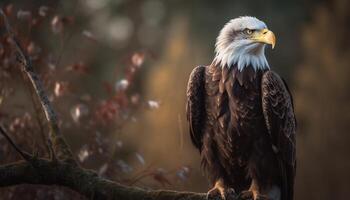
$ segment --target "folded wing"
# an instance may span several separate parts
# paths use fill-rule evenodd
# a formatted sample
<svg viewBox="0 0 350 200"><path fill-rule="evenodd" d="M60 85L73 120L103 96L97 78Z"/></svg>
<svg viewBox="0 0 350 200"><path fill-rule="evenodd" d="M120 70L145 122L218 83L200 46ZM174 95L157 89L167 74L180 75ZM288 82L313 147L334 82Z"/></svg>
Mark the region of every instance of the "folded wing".
<svg viewBox="0 0 350 200"><path fill-rule="evenodd" d="M281 188L282 190L282 200L293 200L293 193L294 181L296 166L296 142L295 138L296 134L296 121L294 113L292 97L286 84L277 74L271 71L267 71L263 76L262 81L262 105L267 128L271 137L272 147L278 157L282 178Z"/></svg>

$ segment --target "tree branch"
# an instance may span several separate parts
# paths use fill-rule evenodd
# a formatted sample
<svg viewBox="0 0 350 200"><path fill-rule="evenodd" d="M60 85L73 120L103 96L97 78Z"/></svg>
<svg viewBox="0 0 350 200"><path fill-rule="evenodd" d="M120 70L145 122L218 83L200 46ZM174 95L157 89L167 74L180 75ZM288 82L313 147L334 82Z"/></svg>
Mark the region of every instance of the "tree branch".
<svg viewBox="0 0 350 200"><path fill-rule="evenodd" d="M30 162L32 157L30 154L20 149L10 137L7 133L3 127L3 126L0 125L0 132L10 144L21 156L22 158L28 162Z"/></svg>
<svg viewBox="0 0 350 200"><path fill-rule="evenodd" d="M75 160L72 152L65 140L59 128L56 114L46 94L42 83L38 76L34 71L31 61L22 48L11 28L4 12L0 8L0 14L3 18L6 30L12 40L19 60L22 67L23 74L28 78L32 92L33 102L37 104L49 125L50 131L48 145L50 153L50 159L47 159L34 157L20 149L11 139L0 125L0 132L21 156L25 161L18 162L0 166L0 187L5 187L22 184L58 185L72 189L85 196L89 199L98 200L139 200L143 199L150 200L206 200L206 193L181 192L162 190L146 190L135 187L128 187L112 181L99 177L95 171L81 168Z"/></svg>
<svg viewBox="0 0 350 200"><path fill-rule="evenodd" d="M46 121L48 122L50 131L49 134L49 139L51 140L57 155L62 157L65 160L73 163L77 163L76 162L70 148L66 142L59 128L57 116L46 94L42 83L38 76L35 72L31 61L29 57L25 52L21 46L20 43L13 32L6 16L2 9L0 9L0 14L3 19L7 33L12 40L17 54L17 57L22 67L22 71L24 75L30 82L32 96L34 103L39 104L38 108L41 108L42 113L44 113Z"/></svg>
<svg viewBox="0 0 350 200"><path fill-rule="evenodd" d="M143 199L152 200L202 200L206 199L206 195L201 193L184 192L180 192L161 190L145 190L134 187L128 187L99 177L95 172L78 167L66 162L58 162L54 163L49 160L41 159L37 159L35 162L34 167L26 162L21 162L0 166L0 187L4 187L21 184L30 184L55 185L64 186L76 191L90 199L97 200L111 200L115 199L130 200L139 200Z"/></svg>

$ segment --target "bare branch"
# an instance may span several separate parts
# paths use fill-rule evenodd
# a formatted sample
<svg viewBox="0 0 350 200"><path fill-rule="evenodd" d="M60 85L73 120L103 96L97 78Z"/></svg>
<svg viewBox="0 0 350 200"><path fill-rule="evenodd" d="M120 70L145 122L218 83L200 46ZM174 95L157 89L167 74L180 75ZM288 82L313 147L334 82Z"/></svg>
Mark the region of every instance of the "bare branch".
<svg viewBox="0 0 350 200"><path fill-rule="evenodd" d="M28 153L20 149L10 137L7 133L3 127L3 126L0 125L0 132L11 145L21 156L22 158L28 162L31 162L32 158L32 156Z"/></svg>
<svg viewBox="0 0 350 200"><path fill-rule="evenodd" d="M53 148L53 145L50 139L49 140L48 138L47 145L49 149L50 160L54 161L55 162L59 161L58 160L55 152Z"/></svg>
<svg viewBox="0 0 350 200"><path fill-rule="evenodd" d="M49 139L52 140L52 143L57 154L67 161L74 163L76 162L70 148L66 142L60 130L58 123L57 116L47 96L42 83L38 75L34 71L33 66L31 60L28 55L24 51L12 30L5 14L1 8L0 10L0 14L2 17L7 31L9 35L12 40L17 53L18 59L21 64L25 77L27 77L30 82L31 88L33 90L32 95L33 101L38 103L41 107L41 111L43 112L48 123L50 128Z"/></svg>

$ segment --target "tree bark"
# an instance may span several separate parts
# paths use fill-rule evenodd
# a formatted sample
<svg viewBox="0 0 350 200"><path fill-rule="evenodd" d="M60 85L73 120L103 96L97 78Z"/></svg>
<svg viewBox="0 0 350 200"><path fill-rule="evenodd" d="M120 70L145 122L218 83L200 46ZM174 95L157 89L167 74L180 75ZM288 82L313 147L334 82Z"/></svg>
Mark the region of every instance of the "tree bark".
<svg viewBox="0 0 350 200"><path fill-rule="evenodd" d="M22 184L56 185L69 188L83 195L89 199L100 200L112 200L116 199L127 200L139 200L143 199L150 200L202 200L206 199L206 194L187 192L181 192L161 190L146 190L135 187L128 187L112 181L99 177L94 171L82 168L67 162L57 161L56 163L49 160L38 158L34 158L29 162L25 161L21 161L14 163L0 166L0 187L4 187Z"/></svg>

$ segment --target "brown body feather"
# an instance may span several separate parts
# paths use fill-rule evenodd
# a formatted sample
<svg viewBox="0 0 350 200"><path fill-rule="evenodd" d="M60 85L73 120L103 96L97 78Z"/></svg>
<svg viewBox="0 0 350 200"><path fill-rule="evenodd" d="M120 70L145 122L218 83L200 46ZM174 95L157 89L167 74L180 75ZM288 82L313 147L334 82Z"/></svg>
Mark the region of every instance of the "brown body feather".
<svg viewBox="0 0 350 200"><path fill-rule="evenodd" d="M282 200L293 200L293 191L295 168L295 121L291 96L283 81L274 72L267 70L255 70L251 66L239 71L236 66L228 67L222 67L211 65L196 67L191 74L187 92L187 116L190 127L190 132L193 143L200 151L203 166L207 171L212 183L221 178L227 186L233 188L238 192L248 189L252 179L255 179L262 190L269 189L273 185L280 186L282 193Z"/></svg>

